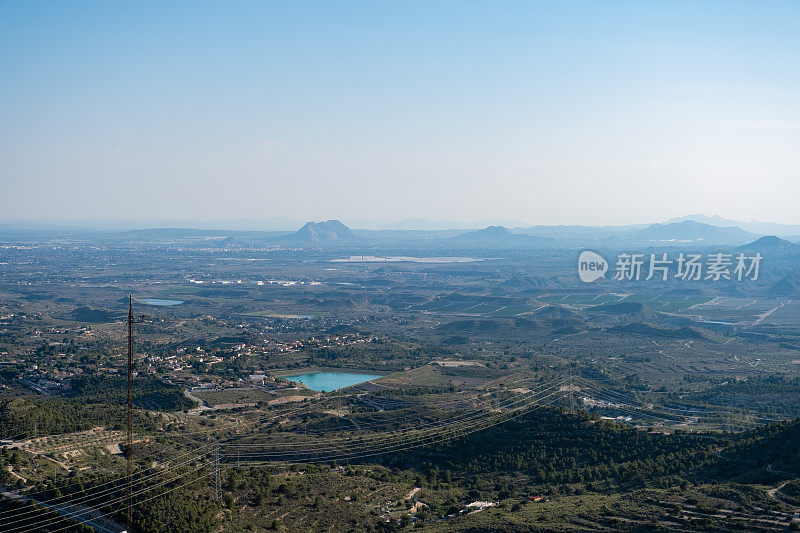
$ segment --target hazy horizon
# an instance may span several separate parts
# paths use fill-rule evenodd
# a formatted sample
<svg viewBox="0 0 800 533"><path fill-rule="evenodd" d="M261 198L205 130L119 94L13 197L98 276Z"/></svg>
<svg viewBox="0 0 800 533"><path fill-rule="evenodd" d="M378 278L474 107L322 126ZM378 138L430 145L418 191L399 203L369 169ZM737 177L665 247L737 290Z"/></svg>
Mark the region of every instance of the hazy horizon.
<svg viewBox="0 0 800 533"><path fill-rule="evenodd" d="M399 221L409 218L464 221L502 219L537 224L616 225L653 222L699 212L735 219L797 224L800 160L800 3L588 2L531 3L510 1L491 11L478 2L312 4L143 2L138 4L5 2L0 5L0 185L0 217L7 219L211 219L288 217L299 220Z"/></svg>
<svg viewBox="0 0 800 533"><path fill-rule="evenodd" d="M166 228L229 230L234 231L295 231L308 222L322 222L328 220L339 220L352 229L369 230L401 229L412 230L433 230L478 229L490 226L503 226L511 229L541 226L627 227L666 224L688 220L695 220L702 223L723 226L738 226L753 229L763 226L776 231L781 228L800 231L800 224L783 224L768 220L736 220L718 216L697 213L660 219L636 220L621 224L543 224L525 221L500 219L447 220L434 218L378 219L369 220L345 217L329 219L317 217L305 219L286 217L241 217L194 219L190 218L119 218L115 219L97 218L45 219L0 219L0 225L28 227L61 227L68 229L126 230Z"/></svg>

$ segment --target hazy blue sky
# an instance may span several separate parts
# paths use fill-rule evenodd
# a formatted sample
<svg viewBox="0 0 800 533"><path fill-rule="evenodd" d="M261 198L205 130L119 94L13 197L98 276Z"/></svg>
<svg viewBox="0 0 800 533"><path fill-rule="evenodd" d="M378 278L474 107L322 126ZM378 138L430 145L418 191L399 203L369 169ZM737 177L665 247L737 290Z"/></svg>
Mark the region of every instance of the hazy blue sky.
<svg viewBox="0 0 800 533"><path fill-rule="evenodd" d="M469 2L465 1L265 2L48 2L0 1L0 218L181 218L274 217L394 220L410 217L468 220L502 218L537 223L636 223L697 212L800 224L800 1Z"/></svg>

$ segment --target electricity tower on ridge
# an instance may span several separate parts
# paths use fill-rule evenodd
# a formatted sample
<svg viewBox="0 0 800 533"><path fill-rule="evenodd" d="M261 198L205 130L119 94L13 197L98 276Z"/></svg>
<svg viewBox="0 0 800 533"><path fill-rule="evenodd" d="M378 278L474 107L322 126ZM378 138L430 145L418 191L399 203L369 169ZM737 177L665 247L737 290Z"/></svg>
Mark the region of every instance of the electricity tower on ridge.
<svg viewBox="0 0 800 533"><path fill-rule="evenodd" d="M132 411L133 407L132 400L133 385L132 381L133 377L133 325L144 322L146 317L144 315L135 319L133 315L132 306L132 294L129 298L128 331L128 351L127 374L127 404L126 437L126 519L127 533L132 533L132 447L133 443L132 434Z"/></svg>

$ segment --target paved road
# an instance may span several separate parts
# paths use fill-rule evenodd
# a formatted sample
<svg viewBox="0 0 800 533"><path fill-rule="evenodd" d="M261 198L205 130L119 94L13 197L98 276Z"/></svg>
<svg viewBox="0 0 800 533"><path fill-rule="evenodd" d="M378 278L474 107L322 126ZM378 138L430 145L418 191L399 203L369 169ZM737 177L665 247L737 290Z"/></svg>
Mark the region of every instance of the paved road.
<svg viewBox="0 0 800 533"><path fill-rule="evenodd" d="M190 413L196 413L202 411L208 410L210 409L204 400L191 394L191 391L185 388L183 393L186 398L196 403L195 407L189 410Z"/></svg>

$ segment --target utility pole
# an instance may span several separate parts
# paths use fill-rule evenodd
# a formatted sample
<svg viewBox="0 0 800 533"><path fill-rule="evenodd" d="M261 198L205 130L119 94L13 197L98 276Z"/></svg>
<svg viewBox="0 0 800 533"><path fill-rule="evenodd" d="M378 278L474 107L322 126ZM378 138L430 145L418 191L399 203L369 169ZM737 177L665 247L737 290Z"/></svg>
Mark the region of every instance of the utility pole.
<svg viewBox="0 0 800 533"><path fill-rule="evenodd" d="M139 319L134 319L132 308L132 294L129 299L128 332L128 354L127 377L127 406L126 437L126 519L127 533L132 533L132 446L133 442L132 435L132 411L133 407L132 400L133 385L132 381L133 377L132 373L133 359L133 325L144 322L146 316L142 315Z"/></svg>

